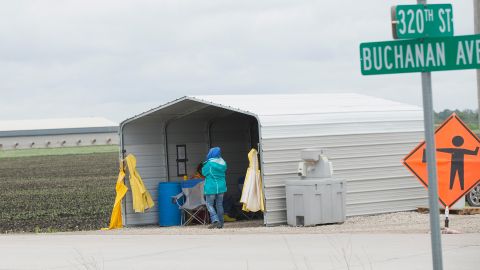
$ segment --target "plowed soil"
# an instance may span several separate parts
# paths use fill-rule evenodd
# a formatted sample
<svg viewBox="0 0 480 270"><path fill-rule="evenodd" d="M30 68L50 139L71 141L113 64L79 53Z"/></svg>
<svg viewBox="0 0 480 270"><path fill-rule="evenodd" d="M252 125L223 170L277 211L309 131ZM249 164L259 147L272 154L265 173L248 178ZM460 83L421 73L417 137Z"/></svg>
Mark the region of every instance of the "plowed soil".
<svg viewBox="0 0 480 270"><path fill-rule="evenodd" d="M118 152L104 153L40 156L5 158L0 158L0 233L17 232L48 232L86 230L98 229L107 225L115 194L114 188L118 169Z"/></svg>

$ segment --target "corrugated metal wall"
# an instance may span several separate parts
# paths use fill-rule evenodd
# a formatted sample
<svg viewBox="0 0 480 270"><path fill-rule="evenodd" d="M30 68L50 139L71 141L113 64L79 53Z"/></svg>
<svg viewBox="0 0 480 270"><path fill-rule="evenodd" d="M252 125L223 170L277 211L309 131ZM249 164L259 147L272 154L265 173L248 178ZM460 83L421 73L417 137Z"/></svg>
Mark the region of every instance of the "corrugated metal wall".
<svg viewBox="0 0 480 270"><path fill-rule="evenodd" d="M403 167L401 161L406 154L417 145L423 134L423 125L421 112L389 112L384 114L344 114L343 121L339 115L332 115L332 118L337 118L336 123L306 125L300 120L297 125L282 125L281 118L276 117L276 123L262 122L262 138L264 170L264 181L267 210L265 216L266 225L272 225L286 222L285 179L298 179L296 172L301 149L310 148L324 148L334 167L334 176L347 180L347 216L379 213L413 209L417 206L426 204L427 192Z"/></svg>
<svg viewBox="0 0 480 270"><path fill-rule="evenodd" d="M127 154L131 153L135 155L137 159L138 172L144 181L145 185L156 202L157 196L157 187L159 182L166 181L167 176L166 172L165 159L164 134L162 122L157 119L145 117L127 124L123 131L123 144ZM157 202L153 209L149 209L146 213L133 213L132 200L131 192L129 191L126 196L123 207L123 221L125 225L132 225L153 224L158 223L158 213ZM127 185L129 186L128 181L127 177Z"/></svg>

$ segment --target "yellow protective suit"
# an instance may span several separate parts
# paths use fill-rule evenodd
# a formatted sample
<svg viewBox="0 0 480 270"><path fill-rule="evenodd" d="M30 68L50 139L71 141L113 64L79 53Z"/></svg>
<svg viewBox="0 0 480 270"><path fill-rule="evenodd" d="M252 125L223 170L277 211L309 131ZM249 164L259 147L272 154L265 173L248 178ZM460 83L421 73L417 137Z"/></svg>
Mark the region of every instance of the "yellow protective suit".
<svg viewBox="0 0 480 270"><path fill-rule="evenodd" d="M129 178L130 186L132 190L133 206L135 212L143 212L148 209L154 206L154 203L148 190L146 189L142 180L136 169L136 158L130 153L125 159L129 173ZM124 184L125 172L122 159L120 165L120 169L116 184L116 196L114 205L111 216L110 223L109 227L103 229L114 229L123 227L122 220L121 202L128 190L127 186Z"/></svg>
<svg viewBox="0 0 480 270"><path fill-rule="evenodd" d="M248 155L249 163L249 167L246 174L240 202L244 204L241 210L249 212L249 211L254 212L260 211L264 212L265 209L264 204L264 196L262 186L262 180L261 175L258 164L257 151L253 148Z"/></svg>
<svg viewBox="0 0 480 270"><path fill-rule="evenodd" d="M153 207L154 203L149 192L145 187L143 182L136 168L136 159L131 153L125 158L127 166L129 173L129 178L130 186L132 191L133 207L134 211L138 213L138 212L143 213L145 210Z"/></svg>
<svg viewBox="0 0 480 270"><path fill-rule="evenodd" d="M116 184L116 196L115 201L110 220L110 224L108 228L103 228L106 229L112 229L121 228L123 227L122 220L121 202L128 190L127 186L124 184L125 172L123 165L123 162L121 162L120 167L120 169Z"/></svg>

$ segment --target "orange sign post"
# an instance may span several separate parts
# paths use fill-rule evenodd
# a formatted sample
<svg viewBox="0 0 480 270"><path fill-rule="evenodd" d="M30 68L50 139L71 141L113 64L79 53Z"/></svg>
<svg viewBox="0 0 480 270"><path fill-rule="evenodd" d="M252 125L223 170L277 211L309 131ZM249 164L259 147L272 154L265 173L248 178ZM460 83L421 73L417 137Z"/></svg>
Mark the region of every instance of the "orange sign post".
<svg viewBox="0 0 480 270"><path fill-rule="evenodd" d="M439 201L448 209L471 189L480 182L480 154L479 156L480 141L478 137L466 126L456 114L452 114L435 132L435 141L437 161L438 183L438 189ZM428 190L428 175L425 154L425 142L422 142L409 154L404 158L403 163L421 182Z"/></svg>

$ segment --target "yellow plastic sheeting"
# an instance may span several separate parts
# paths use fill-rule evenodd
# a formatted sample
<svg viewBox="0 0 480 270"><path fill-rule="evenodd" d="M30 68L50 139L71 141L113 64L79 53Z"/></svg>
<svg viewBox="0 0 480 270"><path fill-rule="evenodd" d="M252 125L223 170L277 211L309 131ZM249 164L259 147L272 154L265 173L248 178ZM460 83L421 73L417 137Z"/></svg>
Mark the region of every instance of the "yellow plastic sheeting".
<svg viewBox="0 0 480 270"><path fill-rule="evenodd" d="M110 229L123 228L122 219L121 203L128 190L127 186L124 184L125 172L123 165L123 162L121 162L120 167L120 169L116 184L116 196L115 201L110 220L110 224L108 228L104 228L104 230Z"/></svg>
<svg viewBox="0 0 480 270"><path fill-rule="evenodd" d="M143 182L136 168L136 158L130 153L125 159L129 173L129 178L130 186L132 190L133 206L135 212L139 212L143 213L145 210L153 207L154 203L149 192L145 187ZM120 169L116 184L116 196L115 201L110 220L110 224L108 228L103 228L103 230L115 229L123 227L122 221L122 217L121 204L122 200L125 196L129 188L124 184L124 180L126 175L122 160L120 163Z"/></svg>
<svg viewBox="0 0 480 270"><path fill-rule="evenodd" d="M138 213L143 213L145 210L153 207L154 203L149 192L145 187L143 182L136 168L136 159L131 153L125 158L127 165L129 173L129 178L130 186L132 191L133 207L134 211Z"/></svg>
<svg viewBox="0 0 480 270"><path fill-rule="evenodd" d="M258 164L258 155L256 150L252 149L248 155L249 163L249 167L247 171L242 192L241 200L240 201L243 205L242 210L249 212L255 212L260 211L264 212L265 209L264 204L264 196L262 186L262 180Z"/></svg>

